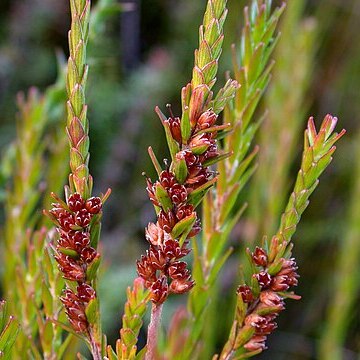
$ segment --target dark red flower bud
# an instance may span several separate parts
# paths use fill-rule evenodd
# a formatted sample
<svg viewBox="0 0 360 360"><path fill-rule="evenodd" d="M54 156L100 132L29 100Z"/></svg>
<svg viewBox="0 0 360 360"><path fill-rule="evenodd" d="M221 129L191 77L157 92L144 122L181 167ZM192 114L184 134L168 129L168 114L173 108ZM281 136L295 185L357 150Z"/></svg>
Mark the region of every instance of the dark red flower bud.
<svg viewBox="0 0 360 360"><path fill-rule="evenodd" d="M208 171L200 166L195 166L188 169L189 173L188 177L186 181L186 185L187 185L193 189L195 189L200 186L207 182L211 175Z"/></svg>
<svg viewBox="0 0 360 360"><path fill-rule="evenodd" d="M250 313L245 319L245 324L251 326L255 328L255 335L267 335L271 333L272 331L276 329L277 325L276 323L272 321L275 317L276 315L270 314L272 315L261 316L257 314L253 313Z"/></svg>
<svg viewBox="0 0 360 360"><path fill-rule="evenodd" d="M145 230L145 236L147 241L151 244L155 246L159 246L163 244L165 234L169 235L162 230L158 224L151 223L150 222Z"/></svg>
<svg viewBox="0 0 360 360"><path fill-rule="evenodd" d="M283 298L274 292L270 290L266 290L268 291L262 291L260 294L260 302L267 307L271 307L272 308L276 307L279 309L276 311L280 311L285 309Z"/></svg>
<svg viewBox="0 0 360 360"><path fill-rule="evenodd" d="M170 292L173 293L180 294L185 293L191 290L195 284L195 282L193 281L188 281L180 279L176 279L172 281L169 288Z"/></svg>
<svg viewBox="0 0 360 360"><path fill-rule="evenodd" d="M298 281L299 275L294 270L290 269L284 269L280 271L276 276L286 276L287 278L287 282L289 286L296 286L298 285Z"/></svg>
<svg viewBox="0 0 360 360"><path fill-rule="evenodd" d="M214 140L211 139L211 135L207 133L202 133L204 134L200 134L193 137L190 142L189 145L192 151L197 154L203 154L213 143L214 145Z"/></svg>
<svg viewBox="0 0 360 360"><path fill-rule="evenodd" d="M147 251L147 257L148 261L151 265L151 266L155 271L164 269L167 263L167 259L165 253L161 250L160 249L156 250L154 247L150 247L150 250Z"/></svg>
<svg viewBox="0 0 360 360"><path fill-rule="evenodd" d="M254 253L252 254L252 258L255 264L259 266L266 267L267 265L268 260L266 251L263 249L259 247L256 247Z"/></svg>
<svg viewBox="0 0 360 360"><path fill-rule="evenodd" d="M174 214L171 210L166 213L162 210L161 210L158 215L158 223L159 225L165 232L170 233L176 223L176 220Z"/></svg>
<svg viewBox="0 0 360 360"><path fill-rule="evenodd" d="M163 170L165 171L162 171L159 177L159 180L162 186L167 190L171 187L175 185L177 182L174 174L171 172L167 170Z"/></svg>
<svg viewBox="0 0 360 360"><path fill-rule="evenodd" d="M70 195L68 199L68 205L70 210L74 212L79 211L84 207L85 202L81 195L78 193L74 193Z"/></svg>
<svg viewBox="0 0 360 360"><path fill-rule="evenodd" d="M265 271L263 271L259 273L254 275L258 281L259 284L262 289L265 289L270 286L270 285L272 281L272 277Z"/></svg>
<svg viewBox="0 0 360 360"><path fill-rule="evenodd" d="M86 331L88 327L88 323L84 312L76 308L72 308L68 310L70 311L66 311L67 316L70 323L73 329L77 332L82 333Z"/></svg>
<svg viewBox="0 0 360 360"><path fill-rule="evenodd" d="M66 279L73 281L84 282L85 280L85 275L83 267L75 260L69 256L64 254L60 252L58 252L54 257L58 263L59 267L59 270L63 273L63 277Z"/></svg>
<svg viewBox="0 0 360 360"><path fill-rule="evenodd" d="M87 330L88 326L87 318L86 318L84 305L78 296L70 289L66 289L62 297L59 298L64 305L66 314L70 323L75 331L79 332L83 332Z"/></svg>
<svg viewBox="0 0 360 360"><path fill-rule="evenodd" d="M56 209L56 211L55 213L52 209L50 212L54 215L55 215L60 226L65 232L72 230L72 226L76 225L75 224L75 221L74 216L67 211L63 209Z"/></svg>
<svg viewBox="0 0 360 360"><path fill-rule="evenodd" d="M74 244L77 251L80 252L81 252L82 249L88 247L90 243L90 236L89 232L80 231L77 231L69 233L68 237L71 238Z"/></svg>
<svg viewBox="0 0 360 360"><path fill-rule="evenodd" d="M59 247L67 249L71 249L76 251L76 247L72 238L73 237L68 235L74 233L73 231L68 232L68 233L60 229L58 229L59 234L60 232L60 237L58 241L58 243Z"/></svg>
<svg viewBox="0 0 360 360"><path fill-rule="evenodd" d="M201 115L198 119L197 124L197 128L201 130L206 129L213 126L214 125L216 121L218 116L211 110L208 110L201 114Z"/></svg>
<svg viewBox="0 0 360 360"><path fill-rule="evenodd" d="M86 210L91 214L98 214L102 209L102 202L100 198L98 197L91 197L86 201L85 206Z"/></svg>
<svg viewBox="0 0 360 360"><path fill-rule="evenodd" d="M71 289L67 288L64 291L63 289L63 294L60 298L65 307L69 307L72 306L75 301L79 301L79 299L78 297Z"/></svg>
<svg viewBox="0 0 360 360"><path fill-rule="evenodd" d="M266 342L266 336L254 335L244 346L245 349L250 352L261 350L261 351L266 349L265 340Z"/></svg>
<svg viewBox="0 0 360 360"><path fill-rule="evenodd" d="M191 274L189 270L187 268L187 263L182 261L175 261L177 262L173 262L169 268L168 271L170 277L175 280L176 279L189 280L191 276Z"/></svg>
<svg viewBox="0 0 360 360"><path fill-rule="evenodd" d="M184 159L186 163L187 167L189 167L199 164L199 157L196 155L191 152L193 151L187 150L182 150L176 154L177 159L180 160Z"/></svg>
<svg viewBox="0 0 360 360"><path fill-rule="evenodd" d="M150 200L154 205L159 207L161 206L155 194L155 190L154 186L149 178L146 179L147 185L146 190L148 194Z"/></svg>
<svg viewBox="0 0 360 360"><path fill-rule="evenodd" d="M168 285L166 276L162 276L153 283L150 289L151 293L151 299L153 303L159 304L163 303L166 299L168 295Z"/></svg>
<svg viewBox="0 0 360 360"><path fill-rule="evenodd" d="M280 292L288 290L290 286L288 282L288 276L286 275L277 275L273 280L271 286L271 288L273 291Z"/></svg>
<svg viewBox="0 0 360 360"><path fill-rule="evenodd" d="M185 247L187 246L183 246L181 249L177 240L171 239L172 240L167 240L164 244L164 248L163 252L167 255L166 256L169 260L174 259L179 259L187 255L190 251L191 250Z"/></svg>
<svg viewBox="0 0 360 360"><path fill-rule="evenodd" d="M254 299L254 297L250 287L246 285L242 285L238 287L237 292L238 295L241 295L242 299L244 303L249 303L253 301Z"/></svg>
<svg viewBox="0 0 360 360"><path fill-rule="evenodd" d="M179 143L181 143L182 139L181 135L180 118L178 117L171 117L165 122L168 122L173 139Z"/></svg>
<svg viewBox="0 0 360 360"><path fill-rule="evenodd" d="M81 260L89 264L93 261L98 254L96 250L92 247L85 247L87 248L83 248L80 254Z"/></svg>
<svg viewBox="0 0 360 360"><path fill-rule="evenodd" d="M206 161L207 160L211 159L218 156L220 154L217 147L216 143L213 143L213 144L209 146L205 153L202 154L200 160L202 162Z"/></svg>
<svg viewBox="0 0 360 360"><path fill-rule="evenodd" d="M296 271L298 268L294 258L288 259L284 259L283 257L282 262L282 270L286 269L290 269L294 271Z"/></svg>
<svg viewBox="0 0 360 360"><path fill-rule="evenodd" d="M193 206L189 204L184 204L186 205L181 205L176 211L176 217L179 221L186 217L191 215L193 213L194 209L194 207Z"/></svg>
<svg viewBox="0 0 360 360"><path fill-rule="evenodd" d="M153 268L155 267L151 264L151 262L147 256L142 255L140 260L137 260L136 264L137 266L137 272L140 277L144 279L145 283L145 285L148 289L156 280L156 274L157 268Z"/></svg>
<svg viewBox="0 0 360 360"><path fill-rule="evenodd" d="M92 216L86 209L83 209L75 213L75 224L83 228L89 226Z"/></svg>
<svg viewBox="0 0 360 360"><path fill-rule="evenodd" d="M169 195L173 204L178 205L182 203L185 203L187 198L187 191L185 187L185 186L182 185L177 183L178 184L175 184L171 187L168 190Z"/></svg>
<svg viewBox="0 0 360 360"><path fill-rule="evenodd" d="M81 284L77 286L77 291L79 299L85 303L87 303L91 300L96 298L96 293L94 289L89 285L84 283Z"/></svg>

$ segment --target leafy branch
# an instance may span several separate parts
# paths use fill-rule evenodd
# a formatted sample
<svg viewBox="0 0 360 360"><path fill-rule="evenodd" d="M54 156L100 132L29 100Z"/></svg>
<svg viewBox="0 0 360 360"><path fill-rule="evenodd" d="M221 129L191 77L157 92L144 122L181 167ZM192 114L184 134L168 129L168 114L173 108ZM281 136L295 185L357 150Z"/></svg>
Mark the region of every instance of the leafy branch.
<svg viewBox="0 0 360 360"><path fill-rule="evenodd" d="M269 241L265 238L261 247L257 247L253 253L248 250L248 256L251 267L251 277L246 284L239 286L237 293L237 302L233 325L227 342L220 355L215 356L214 359L245 359L258 354L266 348L265 342L268 335L274 331L277 326L275 320L279 313L285 309L284 299L288 298L299 299L301 298L288 290L299 283L295 259L291 257L293 245L291 239L303 213L309 203L309 198L319 183L318 178L331 162L332 156L336 149L334 145L344 134L345 129L339 133L333 132L338 119L328 114L321 125L319 132L317 132L312 118L309 119L304 138L304 148L301 165L293 190L281 219L279 230Z"/></svg>

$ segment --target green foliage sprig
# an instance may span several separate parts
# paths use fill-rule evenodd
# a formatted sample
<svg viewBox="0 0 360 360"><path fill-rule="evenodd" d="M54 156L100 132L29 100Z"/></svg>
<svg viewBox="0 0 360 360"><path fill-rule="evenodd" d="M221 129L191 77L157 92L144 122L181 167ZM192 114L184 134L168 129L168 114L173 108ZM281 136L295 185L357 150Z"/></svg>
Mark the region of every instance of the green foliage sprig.
<svg viewBox="0 0 360 360"><path fill-rule="evenodd" d="M10 360L11 358L12 348L14 344L19 331L19 324L17 320L13 316L9 315L7 304L5 301L0 301L0 357L5 360Z"/></svg>
<svg viewBox="0 0 360 360"><path fill-rule="evenodd" d="M276 26L284 7L278 8L271 12L270 2L263 2L253 1L251 9L245 7L245 24L242 35L240 57L240 65L237 61L234 47L234 70L235 78L239 86L235 86L236 82L229 80L212 102L213 108L221 110L224 106L223 100L231 96L224 111L223 124L231 124L232 130L223 140L223 153L232 155L217 164L218 174L218 182L212 191L208 192L204 200L203 211L203 223L204 229L200 247L194 241L194 261L193 268L194 278L197 285L190 294L188 301L189 316L186 328L187 340L182 352L171 355L177 358L187 358L199 347L204 329L209 320L207 311L209 303L214 295L213 290L215 282L222 267L231 253L232 249L225 249L231 231L246 207L237 208L236 201L241 190L256 168L251 164L258 150L257 147L248 155L251 142L260 123L252 121L256 107L269 80L272 64L269 64L269 57L276 43L275 32ZM211 344L203 345L210 348Z"/></svg>
<svg viewBox="0 0 360 360"><path fill-rule="evenodd" d="M88 66L85 62L86 56L86 48L88 39L90 11L90 0L71 0L71 28L69 32L69 47L70 53L68 61L67 84L68 101L67 104L67 131L70 147L70 166L71 170L70 181L70 185L72 192L77 192L85 199L90 197L92 190L92 178L89 172L88 166L89 158L89 138L88 133L89 129L89 125L87 117L87 106L85 102L85 90L88 73Z"/></svg>
<svg viewBox="0 0 360 360"><path fill-rule="evenodd" d="M128 287L127 292L127 301L124 308L124 314L122 320L122 327L120 331L120 339L117 340L116 345L116 352L112 349L110 345L107 348L107 352L109 360L139 360L143 358L145 354L146 348L145 346L141 351L137 353L137 345L139 333L143 324L142 319L146 311L148 303L150 299L150 292L145 288L143 279L137 277L134 281L133 288Z"/></svg>
<svg viewBox="0 0 360 360"><path fill-rule="evenodd" d="M291 256L292 244L291 239L303 213L309 203L309 198L319 183L318 179L329 164L336 149L334 145L344 134L346 130L342 130L339 134L333 132L338 119L328 114L321 125L319 132L317 132L312 118L309 119L304 138L304 148L301 165L293 190L281 219L279 230L270 240L265 240L261 248L257 247L253 253L248 253L251 266L251 277L245 285L241 285L238 289L237 303L234 320L229 339L220 355L213 359L245 359L258 354L264 350L266 338L276 327L275 319L281 311L285 309L284 298L300 299L293 292L289 292L290 287L298 285L297 267L295 261Z"/></svg>
<svg viewBox="0 0 360 360"><path fill-rule="evenodd" d="M63 304L69 321L74 332L87 343L94 359L101 359L106 350L106 341L101 329L99 300L96 289L97 279L97 272L100 262L100 255L97 251L101 225L102 207L110 193L109 189L106 194L100 197L91 197L93 181L88 169L89 155L89 123L87 117L87 106L85 102L85 88L88 70L86 62L86 49L89 31L90 5L90 0L70 0L71 14L71 28L69 32L69 46L70 52L67 69L67 125L66 129L69 140L70 150L70 164L69 187L65 187L66 203L53 193L53 197L56 201L50 211L46 213L57 226L59 237L57 241L53 244L54 256L66 282L66 288L60 299Z"/></svg>
<svg viewBox="0 0 360 360"><path fill-rule="evenodd" d="M186 262L179 260L189 252L188 241L200 231L200 226L195 209L201 202L206 194L217 180L216 175L209 170L209 166L225 158L230 155L217 151L217 133L228 128L229 124L215 125L218 113L235 94L237 82L229 80L213 102L211 89L216 80L216 75L223 37L223 26L226 15L226 0L208 0L203 22L200 28L199 49L195 51L195 63L192 82L182 89L182 117L176 117L171 113L169 119L157 108L156 110L164 127L171 158L166 170L162 169L151 148L149 152L159 177L158 181L154 184L148 179L147 191L157 213L157 222L149 224L145 234L150 246L146 254L137 262L138 274L145 280L145 284L151 291L153 304L148 334L146 359L153 359L156 353L157 337L161 314L162 305L170 293L185 293L195 285L190 279L190 271L186 269Z"/></svg>

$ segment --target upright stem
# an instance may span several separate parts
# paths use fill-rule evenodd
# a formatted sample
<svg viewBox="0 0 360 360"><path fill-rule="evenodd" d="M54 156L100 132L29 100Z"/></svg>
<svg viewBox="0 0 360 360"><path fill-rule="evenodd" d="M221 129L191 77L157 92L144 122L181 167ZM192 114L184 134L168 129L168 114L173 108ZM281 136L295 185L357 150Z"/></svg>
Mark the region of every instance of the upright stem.
<svg viewBox="0 0 360 360"><path fill-rule="evenodd" d="M152 304L151 316L150 323L148 327L147 342L147 354L146 352L145 360L151 360L155 359L155 356L157 344L159 328L161 323L161 319L163 304Z"/></svg>
<svg viewBox="0 0 360 360"><path fill-rule="evenodd" d="M93 360L102 360L102 358L100 346L96 341L92 333L92 329L90 329L89 335L91 351L93 358Z"/></svg>

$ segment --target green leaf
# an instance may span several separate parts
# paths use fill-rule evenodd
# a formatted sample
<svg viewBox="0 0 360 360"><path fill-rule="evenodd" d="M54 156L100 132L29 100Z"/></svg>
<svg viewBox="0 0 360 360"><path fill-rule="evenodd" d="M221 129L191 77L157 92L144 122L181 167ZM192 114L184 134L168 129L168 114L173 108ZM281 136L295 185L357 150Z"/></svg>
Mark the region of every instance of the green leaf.
<svg viewBox="0 0 360 360"><path fill-rule="evenodd" d="M159 202L164 211L167 212L173 208L173 204L166 189L158 182L156 182L155 187L155 192L156 198Z"/></svg>
<svg viewBox="0 0 360 360"><path fill-rule="evenodd" d="M99 316L99 302L97 298L95 298L90 300L85 309L86 316L89 323L91 324L95 324L98 322Z"/></svg>
<svg viewBox="0 0 360 360"><path fill-rule="evenodd" d="M86 272L86 277L88 281L91 281L96 278L97 272L98 269L101 261L99 253L95 258L88 266Z"/></svg>
<svg viewBox="0 0 360 360"><path fill-rule="evenodd" d="M80 116L83 106L85 102L85 98L83 86L79 84L76 84L72 91L70 95L70 101L73 109L76 115Z"/></svg>
<svg viewBox="0 0 360 360"><path fill-rule="evenodd" d="M161 111L159 107L156 107L155 110L161 121L164 128L168 146L172 160L174 160L176 153L180 151L180 149L179 145L176 140L173 139L169 125L169 124L166 117Z"/></svg>
<svg viewBox="0 0 360 360"><path fill-rule="evenodd" d="M189 107L187 106L185 106L183 111L181 120L180 124L181 130L182 140L183 144L187 144L188 141L191 135L191 130L189 112Z"/></svg>
<svg viewBox="0 0 360 360"><path fill-rule="evenodd" d="M2 330L0 336L0 350L4 355L4 359L10 359L10 351L15 342L17 336L20 328L20 326L13 316L10 316L5 326Z"/></svg>
<svg viewBox="0 0 360 360"><path fill-rule="evenodd" d="M135 358L135 360L143 360L145 358L147 347L145 346L144 348L139 351Z"/></svg>
<svg viewBox="0 0 360 360"><path fill-rule="evenodd" d="M112 348L111 345L108 345L106 349L107 351L107 355L109 360L118 360L118 358L116 354ZM120 356L119 359L121 359Z"/></svg>
<svg viewBox="0 0 360 360"><path fill-rule="evenodd" d="M183 234L183 233L187 233L185 234L188 235L192 228L195 222L197 217L195 212L192 213L192 214L186 217L177 223L174 227L171 232L171 234L173 238L177 238Z"/></svg>
<svg viewBox="0 0 360 360"><path fill-rule="evenodd" d="M98 221L91 222L90 235L90 244L93 248L97 249L101 231L101 223L99 219Z"/></svg>
<svg viewBox="0 0 360 360"><path fill-rule="evenodd" d="M255 328L251 326L243 326L245 327L241 328L236 337L236 339L234 347L236 349L242 346L248 342L254 334L255 332Z"/></svg>
<svg viewBox="0 0 360 360"><path fill-rule="evenodd" d="M242 324L245 318L247 309L247 306L244 302L241 294L239 294L237 295L236 312L236 319L240 325L241 324Z"/></svg>
<svg viewBox="0 0 360 360"><path fill-rule="evenodd" d="M65 255L67 255L73 258L79 258L79 254L75 250L62 247L58 247L58 251L59 251Z"/></svg>
<svg viewBox="0 0 360 360"><path fill-rule="evenodd" d="M43 303L44 309L44 313L49 317L53 315L53 298L48 285L43 280L42 285L41 294L41 298Z"/></svg>
<svg viewBox="0 0 360 360"><path fill-rule="evenodd" d="M188 175L188 171L185 159L176 157L172 163L171 166L171 171L174 172L176 179L180 184L183 184L185 181Z"/></svg>
<svg viewBox="0 0 360 360"><path fill-rule="evenodd" d="M41 342L43 347L44 353L51 353L52 348L52 344L54 337L54 325L51 321L47 320L45 320L45 325L44 323L43 329L41 335Z"/></svg>
<svg viewBox="0 0 360 360"><path fill-rule="evenodd" d="M148 149L148 153L150 157L154 167L159 177L161 175L162 169L160 164L156 157L156 156L151 146L149 146Z"/></svg>
<svg viewBox="0 0 360 360"><path fill-rule="evenodd" d="M214 185L217 180L217 178L215 177L191 192L188 196L188 203L192 205L196 208L201 202L207 191Z"/></svg>

